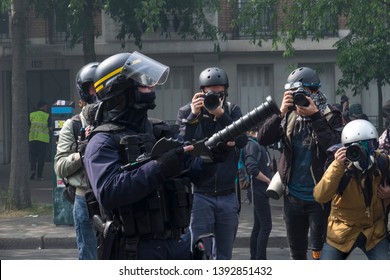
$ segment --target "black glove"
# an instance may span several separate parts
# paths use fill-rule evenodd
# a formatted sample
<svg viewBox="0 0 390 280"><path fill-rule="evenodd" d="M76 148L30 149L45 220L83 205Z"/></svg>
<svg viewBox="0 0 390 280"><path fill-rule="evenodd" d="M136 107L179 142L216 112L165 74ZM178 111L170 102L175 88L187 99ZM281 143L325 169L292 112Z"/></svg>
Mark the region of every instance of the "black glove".
<svg viewBox="0 0 390 280"><path fill-rule="evenodd" d="M184 151L182 147L178 147L180 148L173 149L165 153L158 158L157 161L160 166L161 171L162 175L166 178L169 178L174 176L180 174L183 168L184 156Z"/></svg>
<svg viewBox="0 0 390 280"><path fill-rule="evenodd" d="M80 154L81 158L82 157L84 156L86 147L88 143L88 140L84 140L82 141L78 141L77 146L77 150Z"/></svg>
<svg viewBox="0 0 390 280"><path fill-rule="evenodd" d="M226 145L226 143L221 143L223 142L219 143L218 142L217 146L211 148L212 158L214 162L220 163L225 161L228 157L230 152L233 148Z"/></svg>

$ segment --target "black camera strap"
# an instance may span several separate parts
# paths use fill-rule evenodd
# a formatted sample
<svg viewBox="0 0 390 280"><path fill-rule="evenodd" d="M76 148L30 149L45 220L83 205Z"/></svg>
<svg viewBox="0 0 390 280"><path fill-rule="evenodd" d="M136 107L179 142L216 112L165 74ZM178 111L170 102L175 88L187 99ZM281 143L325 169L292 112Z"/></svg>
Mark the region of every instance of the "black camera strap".
<svg viewBox="0 0 390 280"><path fill-rule="evenodd" d="M383 185L384 187L385 179L388 184L390 184L390 177L389 166L390 164L388 156L387 156L383 154L379 154L376 160L376 164L378 169L379 169L381 178L381 185ZM352 177L359 178L359 174L357 174L356 169L354 173L354 171L350 169L346 169L340 181L339 185L337 189L337 193L341 196L348 185L350 180Z"/></svg>

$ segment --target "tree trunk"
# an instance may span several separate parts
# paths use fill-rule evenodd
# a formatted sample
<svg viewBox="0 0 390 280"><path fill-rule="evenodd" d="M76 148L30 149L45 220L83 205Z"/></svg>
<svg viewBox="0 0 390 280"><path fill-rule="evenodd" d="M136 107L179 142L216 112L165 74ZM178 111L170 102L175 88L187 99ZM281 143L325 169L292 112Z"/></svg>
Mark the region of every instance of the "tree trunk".
<svg viewBox="0 0 390 280"><path fill-rule="evenodd" d="M26 81L26 70L25 66L26 60L26 35L27 1L23 0L14 0L12 6L11 24L12 60L12 83L11 87L12 93L12 140L10 174L9 186L12 197L10 204L11 208L23 209L31 206L31 195L28 183L29 150L28 147L28 119L27 104Z"/></svg>
<svg viewBox="0 0 390 280"><path fill-rule="evenodd" d="M96 56L94 44L95 33L94 32L94 0L85 0L82 13L83 15L83 44L84 60L85 64L96 61Z"/></svg>
<svg viewBox="0 0 390 280"><path fill-rule="evenodd" d="M382 87L382 81L381 79L377 79L378 98L378 132L380 135L383 130L383 114L382 110L383 104Z"/></svg>

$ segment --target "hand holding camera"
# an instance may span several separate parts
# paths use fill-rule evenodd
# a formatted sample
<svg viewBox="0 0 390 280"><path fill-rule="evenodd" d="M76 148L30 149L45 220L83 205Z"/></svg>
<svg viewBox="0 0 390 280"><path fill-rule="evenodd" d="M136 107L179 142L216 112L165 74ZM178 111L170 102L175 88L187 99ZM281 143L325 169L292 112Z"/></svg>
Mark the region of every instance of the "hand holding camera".
<svg viewBox="0 0 390 280"><path fill-rule="evenodd" d="M198 92L200 93L197 93L193 96L191 104L191 110L192 114L197 115L199 115L203 106L203 98L202 98L204 94L202 92Z"/></svg>
<svg viewBox="0 0 390 280"><path fill-rule="evenodd" d="M334 158L337 162L342 163L346 163L347 161L346 152L347 148L343 146L342 145L339 149L338 148L334 154Z"/></svg>
<svg viewBox="0 0 390 280"><path fill-rule="evenodd" d="M318 110L315 105L311 99L311 93L305 89L301 82L294 82L292 83L285 83L285 91L283 100L281 108L282 115L286 115L287 111L296 110L299 115L305 116L309 116L313 114Z"/></svg>

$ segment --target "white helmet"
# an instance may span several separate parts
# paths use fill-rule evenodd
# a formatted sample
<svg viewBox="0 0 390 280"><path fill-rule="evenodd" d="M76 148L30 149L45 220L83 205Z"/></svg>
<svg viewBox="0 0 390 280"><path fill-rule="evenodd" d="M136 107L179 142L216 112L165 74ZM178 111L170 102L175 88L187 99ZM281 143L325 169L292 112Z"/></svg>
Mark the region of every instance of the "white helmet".
<svg viewBox="0 0 390 280"><path fill-rule="evenodd" d="M378 133L376 129L372 123L366 120L361 119L357 119L350 122L345 126L342 132L341 139L342 143L344 146L351 143L366 140L374 140L378 141Z"/></svg>

